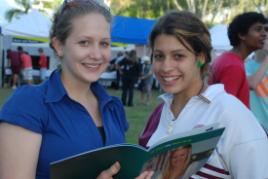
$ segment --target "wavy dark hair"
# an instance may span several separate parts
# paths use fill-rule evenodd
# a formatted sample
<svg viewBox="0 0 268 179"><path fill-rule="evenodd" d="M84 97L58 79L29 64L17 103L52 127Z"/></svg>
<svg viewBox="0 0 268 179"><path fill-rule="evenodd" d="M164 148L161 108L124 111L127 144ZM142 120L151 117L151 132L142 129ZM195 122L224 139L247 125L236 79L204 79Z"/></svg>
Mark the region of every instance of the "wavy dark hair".
<svg viewBox="0 0 268 179"><path fill-rule="evenodd" d="M232 21L229 25L228 30L228 34L229 40L231 45L235 47L239 45L240 41L239 35L243 35L247 34L250 27L254 24L259 22L260 23L265 24L267 23L267 19L265 18L263 14L255 12L245 12L245 13L237 15Z"/></svg>
<svg viewBox="0 0 268 179"><path fill-rule="evenodd" d="M190 12L186 11L170 11L165 15L158 20L151 32L149 40L153 52L155 40L158 35L164 34L171 35L177 38L186 48L192 52L197 55L204 54L205 58L205 63L201 70L203 71L208 64L211 60L211 52L212 48L210 34L207 28L203 22L196 16ZM185 42L189 44L192 49L191 50Z"/></svg>

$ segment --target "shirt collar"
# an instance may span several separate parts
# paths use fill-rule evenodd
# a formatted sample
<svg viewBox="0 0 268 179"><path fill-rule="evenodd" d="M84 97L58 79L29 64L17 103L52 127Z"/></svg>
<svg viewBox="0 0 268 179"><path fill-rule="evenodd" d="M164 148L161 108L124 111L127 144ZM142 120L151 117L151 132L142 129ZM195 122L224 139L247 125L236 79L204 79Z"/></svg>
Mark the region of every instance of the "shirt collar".
<svg viewBox="0 0 268 179"><path fill-rule="evenodd" d="M207 89L199 95L194 97L203 101L204 102L209 104L213 99L221 93L225 92L223 84L216 84L212 85L209 85ZM170 106L173 99L173 94L167 93L165 93L163 94L158 97L164 101L164 103L168 104L168 106Z"/></svg>
<svg viewBox="0 0 268 179"><path fill-rule="evenodd" d="M101 107L102 107L112 100L113 99L106 91L103 86L98 83L99 82L95 82L91 84L91 89L96 96L98 100Z"/></svg>
<svg viewBox="0 0 268 179"><path fill-rule="evenodd" d="M201 94L198 96L203 96L200 98L205 99L209 102L209 103L216 97L220 94L225 92L224 87L224 85L222 84L215 84L213 85L209 85L207 89Z"/></svg>
<svg viewBox="0 0 268 179"><path fill-rule="evenodd" d="M46 102L55 102L60 101L63 97L67 95L67 93L62 83L60 75L60 70L55 70L50 76L48 82L48 88L46 96ZM97 82L93 82L95 83L92 83L90 88L96 96L99 102L101 107L108 103L108 102L112 100L112 98L106 91L103 86L102 86Z"/></svg>
<svg viewBox="0 0 268 179"><path fill-rule="evenodd" d="M47 83L48 83L46 98L46 102L56 102L62 99L67 93L62 83L60 76L60 70L55 70L50 76Z"/></svg>

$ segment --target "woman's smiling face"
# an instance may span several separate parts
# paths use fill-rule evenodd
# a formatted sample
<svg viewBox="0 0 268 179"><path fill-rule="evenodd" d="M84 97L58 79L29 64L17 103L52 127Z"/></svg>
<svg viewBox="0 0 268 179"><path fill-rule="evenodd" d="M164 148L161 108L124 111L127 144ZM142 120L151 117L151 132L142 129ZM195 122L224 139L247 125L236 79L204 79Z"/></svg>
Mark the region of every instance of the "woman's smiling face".
<svg viewBox="0 0 268 179"><path fill-rule="evenodd" d="M62 73L72 79L79 80L85 83L91 83L98 80L102 72L104 72L109 64L111 54L110 49L111 38L110 37L110 24L106 20L104 16L98 13L89 13L85 15L79 16L73 19L72 24L72 29L70 34L67 38L64 44L60 44L56 52L60 51L63 55L62 62Z"/></svg>
<svg viewBox="0 0 268 179"><path fill-rule="evenodd" d="M170 93L174 94L191 93L191 91L196 91L195 87L196 88L201 88L195 84L199 84L201 79L201 73L199 69L196 64L197 56L193 52L188 43L185 40L183 45L174 35L160 34L155 38L153 50L153 70L156 76L159 81L161 86L164 91ZM188 45L188 49L184 45Z"/></svg>

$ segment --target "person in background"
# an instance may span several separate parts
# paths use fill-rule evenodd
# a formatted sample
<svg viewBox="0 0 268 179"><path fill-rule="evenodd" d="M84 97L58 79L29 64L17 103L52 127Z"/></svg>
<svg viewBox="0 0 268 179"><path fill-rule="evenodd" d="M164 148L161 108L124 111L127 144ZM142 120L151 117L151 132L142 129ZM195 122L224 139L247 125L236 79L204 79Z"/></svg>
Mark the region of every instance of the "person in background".
<svg viewBox="0 0 268 179"><path fill-rule="evenodd" d="M137 57L136 52L137 51L134 50L130 51L128 57L119 62L118 67L119 65L118 70L119 68L120 72L122 83L122 94L121 99L124 105L133 106L134 90L134 86L137 82L140 74L140 67L137 60L138 60Z"/></svg>
<svg viewBox="0 0 268 179"><path fill-rule="evenodd" d="M119 89L120 85L121 78L120 71L118 67L119 62L123 60L125 57L123 52L120 51L116 54L118 55L113 59L111 60L110 65L110 70L115 70L116 72L116 79L114 83L114 87L115 89Z"/></svg>
<svg viewBox="0 0 268 179"><path fill-rule="evenodd" d="M140 85L139 83L141 93L140 94L140 100L141 104L144 104L149 105L151 100L152 93L153 77L152 66L150 57L146 56L145 55L142 59L143 63L142 67L140 81Z"/></svg>
<svg viewBox="0 0 268 179"><path fill-rule="evenodd" d="M25 85L15 91L2 108L0 114L0 179L49 179L50 167L50 163L67 157L98 148L106 146L125 142L125 135L128 125L122 103L118 98L110 96L105 90L97 81L100 77L101 73L105 71L109 63L111 52L110 53L111 39L110 33L111 27L111 15L109 10L104 5L92 0L72 0L64 3L59 10L55 14L50 36L51 47L53 48L61 63L61 69L56 70L50 75L49 79L38 85ZM116 161L111 167L104 171L99 175L98 179L109 179L119 171L121 165ZM150 178L152 172L144 172L138 178Z"/></svg>
<svg viewBox="0 0 268 179"><path fill-rule="evenodd" d="M21 62L20 55L18 51L13 51L10 49L8 49L7 52L7 58L9 61L10 66L12 71L12 89L16 89L19 84L19 77L21 69Z"/></svg>
<svg viewBox="0 0 268 179"><path fill-rule="evenodd" d="M180 11L172 11L161 17L155 25L150 35L150 42L153 60L153 71L157 78L164 92L160 97L163 101L155 110L150 117L143 132L140 137L139 142L142 146L148 147L153 145L161 139L170 135L174 135L200 127L215 124L225 129L216 147L203 167L197 172L192 173L191 178L222 178L251 179L261 179L268 178L268 136L257 121L253 113L235 97L225 91L223 84L216 84L207 86L204 80L205 71L211 60L211 41L209 31L199 18L190 12Z"/></svg>
<svg viewBox="0 0 268 179"><path fill-rule="evenodd" d="M268 130L268 39L266 38L264 47L261 49L256 51L253 58L246 60L245 65L246 73L248 81L250 88L250 108L260 123L265 129L267 132Z"/></svg>
<svg viewBox="0 0 268 179"><path fill-rule="evenodd" d="M119 51L116 56L116 57L111 60L110 63L112 70L115 70L116 67L114 66L117 64L126 57L124 56L123 52Z"/></svg>
<svg viewBox="0 0 268 179"><path fill-rule="evenodd" d="M39 55L39 59L40 75L40 80L43 81L46 79L48 66L48 60L42 48L40 48L38 49Z"/></svg>
<svg viewBox="0 0 268 179"><path fill-rule="evenodd" d="M23 82L27 84L32 84L33 80L33 71L32 60L31 56L27 53L29 52L22 51L24 50L21 48L19 50L21 62L22 70Z"/></svg>
<svg viewBox="0 0 268 179"><path fill-rule="evenodd" d="M246 12L235 17L230 24L228 28L228 35L230 43L233 47L230 51L225 52L215 59L212 64L211 70L211 76L209 80L210 84L220 83L224 84L224 87L227 92L235 96L239 99L249 108L249 86L247 80L244 66L244 62L247 56L254 51L263 48L265 37L266 39L265 24L267 23L267 19L261 14L256 12Z"/></svg>

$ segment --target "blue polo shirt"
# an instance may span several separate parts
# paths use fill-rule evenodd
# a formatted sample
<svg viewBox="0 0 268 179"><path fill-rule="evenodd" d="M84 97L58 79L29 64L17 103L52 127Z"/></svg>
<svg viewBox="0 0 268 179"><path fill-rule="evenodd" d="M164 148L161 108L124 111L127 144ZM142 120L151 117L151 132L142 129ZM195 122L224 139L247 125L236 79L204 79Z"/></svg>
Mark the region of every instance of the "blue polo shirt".
<svg viewBox="0 0 268 179"><path fill-rule="evenodd" d="M90 115L82 105L69 97L61 81L59 70L53 72L49 79L40 85L26 85L16 90L3 107L0 113L0 120L12 124L17 125L42 135L42 142L39 157L36 176L37 179L49 179L49 164L54 161L83 152L101 147L125 142L125 133L128 127L128 125L123 107L121 101L117 98L108 95L103 87L97 82L91 84L91 89L98 98L100 111L102 117L106 140L104 144L100 133L97 128ZM25 141L25 145L27 145L27 141Z"/></svg>

